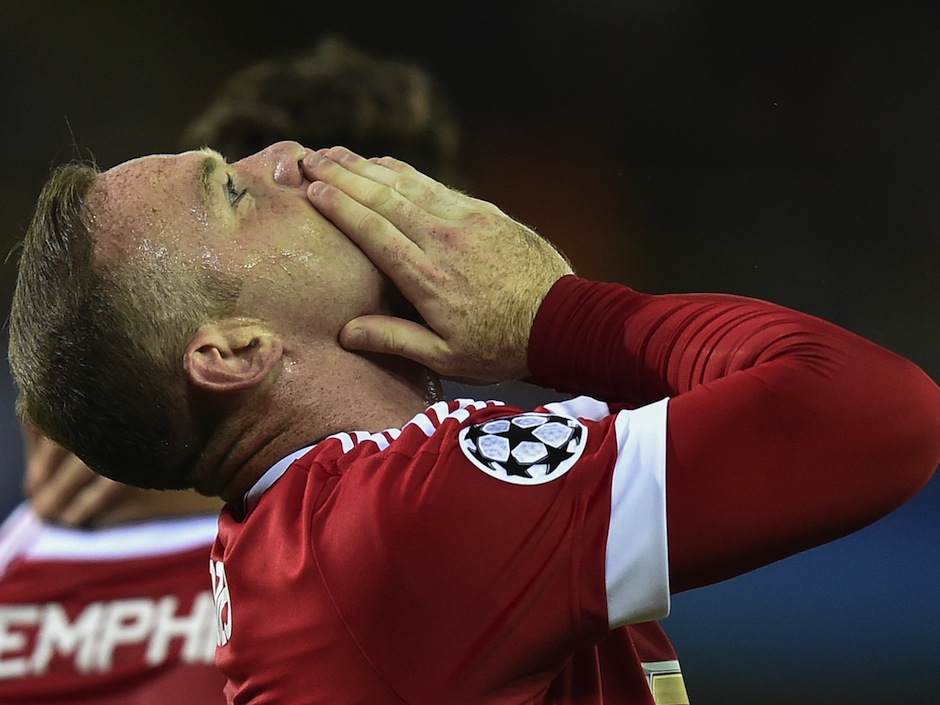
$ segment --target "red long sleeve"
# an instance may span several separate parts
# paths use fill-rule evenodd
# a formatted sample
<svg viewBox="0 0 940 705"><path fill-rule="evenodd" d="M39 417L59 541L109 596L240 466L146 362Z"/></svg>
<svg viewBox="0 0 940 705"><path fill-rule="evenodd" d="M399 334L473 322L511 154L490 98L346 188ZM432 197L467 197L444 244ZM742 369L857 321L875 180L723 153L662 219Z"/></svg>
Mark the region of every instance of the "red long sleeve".
<svg viewBox="0 0 940 705"><path fill-rule="evenodd" d="M561 279L545 299L534 324L528 359L534 382L633 406L670 396L667 431L667 508L671 580L674 592L722 580L857 530L885 515L917 493L940 463L940 388L919 368L893 353L823 320L768 303L741 297L702 294L644 295L619 285L594 283L571 276Z"/></svg>

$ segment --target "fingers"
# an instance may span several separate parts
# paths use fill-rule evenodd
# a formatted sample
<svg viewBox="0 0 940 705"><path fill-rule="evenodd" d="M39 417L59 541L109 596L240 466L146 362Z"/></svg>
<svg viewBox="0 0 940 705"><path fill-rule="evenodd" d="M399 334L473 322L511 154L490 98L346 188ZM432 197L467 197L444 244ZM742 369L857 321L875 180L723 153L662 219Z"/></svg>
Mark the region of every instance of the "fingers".
<svg viewBox="0 0 940 705"><path fill-rule="evenodd" d="M406 298L413 301L420 298L424 292L429 269L428 257L417 242L404 234L385 217L363 201L378 203L386 199L404 200L387 187L346 171L333 163L317 170L336 172L335 181L358 195L358 199L351 196L344 190L320 181L315 182L308 188L308 197L313 206L360 248L373 263L389 277Z"/></svg>
<svg viewBox="0 0 940 705"><path fill-rule="evenodd" d="M404 191L414 190L414 195L421 195L433 202L432 196L437 192L450 190L432 178L420 172L404 162L389 156L375 157L367 159L343 147L338 146L316 152L347 170L363 177L396 189L402 186Z"/></svg>
<svg viewBox="0 0 940 705"><path fill-rule="evenodd" d="M445 341L433 331L415 322L404 319L378 315L365 315L352 320L340 331L340 342L346 349L368 352L396 355L410 359L443 374L447 373L447 369L441 369L447 358L449 350Z"/></svg>
<svg viewBox="0 0 940 705"><path fill-rule="evenodd" d="M92 483L88 484L75 496L73 500L57 517L57 521L64 524L78 526L84 526L107 510L111 509L129 490L127 486L104 477L96 476Z"/></svg>
<svg viewBox="0 0 940 705"><path fill-rule="evenodd" d="M492 204L465 196L419 174L406 164L387 157L366 160L338 147L305 156L304 173L311 182L307 192L310 202L365 253L417 310L425 325L384 317L360 317L345 327L339 339L347 348L399 355L417 361L443 375L489 382L516 378L527 373L528 336L539 304L556 280L571 270L561 256L532 230L508 217Z"/></svg>
<svg viewBox="0 0 940 705"><path fill-rule="evenodd" d="M308 196L315 208L328 219L364 252L369 259L391 279L402 293L408 298L420 296L421 290L418 286L427 258L419 246L403 234L383 217L336 188L318 182L309 187Z"/></svg>
<svg viewBox="0 0 940 705"><path fill-rule="evenodd" d="M46 452L35 455L29 459L27 472L30 477L27 487L35 510L43 519L58 521L63 513L82 491L94 482L97 476L77 458L66 451L59 449L54 452Z"/></svg>
<svg viewBox="0 0 940 705"><path fill-rule="evenodd" d="M396 225L411 222L420 214L443 218L453 218L466 208L470 199L419 172L405 163L390 157L365 159L340 146L307 155L303 162L306 175L312 181L323 180L340 189L361 203L380 213Z"/></svg>
<svg viewBox="0 0 940 705"><path fill-rule="evenodd" d="M25 491L38 515L44 520L71 525L84 525L114 505L130 489L126 486L95 474L80 459L47 438L37 436L30 439L27 449L27 469L25 483Z"/></svg>
<svg viewBox="0 0 940 705"><path fill-rule="evenodd" d="M24 478L24 493L29 497L33 497L38 490L45 486L63 461L70 455L65 449L34 430L28 429L26 436L26 472Z"/></svg>

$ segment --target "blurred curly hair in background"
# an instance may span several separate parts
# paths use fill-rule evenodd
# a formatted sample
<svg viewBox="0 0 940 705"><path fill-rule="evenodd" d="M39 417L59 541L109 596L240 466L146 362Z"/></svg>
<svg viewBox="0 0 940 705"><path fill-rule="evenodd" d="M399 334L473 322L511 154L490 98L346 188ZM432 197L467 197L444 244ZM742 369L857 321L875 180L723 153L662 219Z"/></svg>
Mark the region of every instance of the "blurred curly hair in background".
<svg viewBox="0 0 940 705"><path fill-rule="evenodd" d="M239 71L223 84L214 101L184 130L181 147L186 150L210 145L231 160L238 160L281 140L292 139L314 149L341 144L367 156L392 155L450 185L456 185L460 129L452 106L432 77L417 64L403 59L370 56L340 37L330 35L321 39L310 51L292 58L263 61Z"/></svg>

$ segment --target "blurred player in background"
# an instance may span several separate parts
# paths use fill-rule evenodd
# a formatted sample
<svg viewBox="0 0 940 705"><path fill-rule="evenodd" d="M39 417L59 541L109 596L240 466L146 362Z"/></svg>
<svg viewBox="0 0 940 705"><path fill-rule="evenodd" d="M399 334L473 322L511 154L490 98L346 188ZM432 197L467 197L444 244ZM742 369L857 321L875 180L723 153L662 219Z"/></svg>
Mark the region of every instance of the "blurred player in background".
<svg viewBox="0 0 940 705"><path fill-rule="evenodd" d="M309 145L327 146L339 143L357 145L361 153L397 155L449 185L460 183L457 161L459 155L460 127L451 103L431 75L415 63L402 59L370 56L339 37L326 36L308 53L293 58L264 61L238 72L224 83L212 104L184 130L181 149L196 149L207 144L233 162L256 152L279 140L290 139Z"/></svg>
<svg viewBox="0 0 940 705"><path fill-rule="evenodd" d="M207 554L217 530L218 501L191 491L164 492L131 488L98 477L70 453L33 431L25 434L27 500L0 527L0 701L5 705L34 704L106 705L221 704L224 680L214 665L216 621L213 597L206 576ZM72 526L41 520L40 515L61 518Z"/></svg>

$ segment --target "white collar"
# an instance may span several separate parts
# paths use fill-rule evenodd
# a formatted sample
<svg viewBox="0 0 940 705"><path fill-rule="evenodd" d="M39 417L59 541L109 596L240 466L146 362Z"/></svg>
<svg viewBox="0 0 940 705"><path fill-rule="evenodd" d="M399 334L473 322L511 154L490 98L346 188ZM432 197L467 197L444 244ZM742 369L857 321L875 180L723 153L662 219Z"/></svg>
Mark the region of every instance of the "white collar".
<svg viewBox="0 0 940 705"><path fill-rule="evenodd" d="M304 455L312 449L315 445L310 445L292 453L278 461L262 475L246 494L243 501L245 515L249 514L257 504L261 497L287 470L293 462Z"/></svg>

